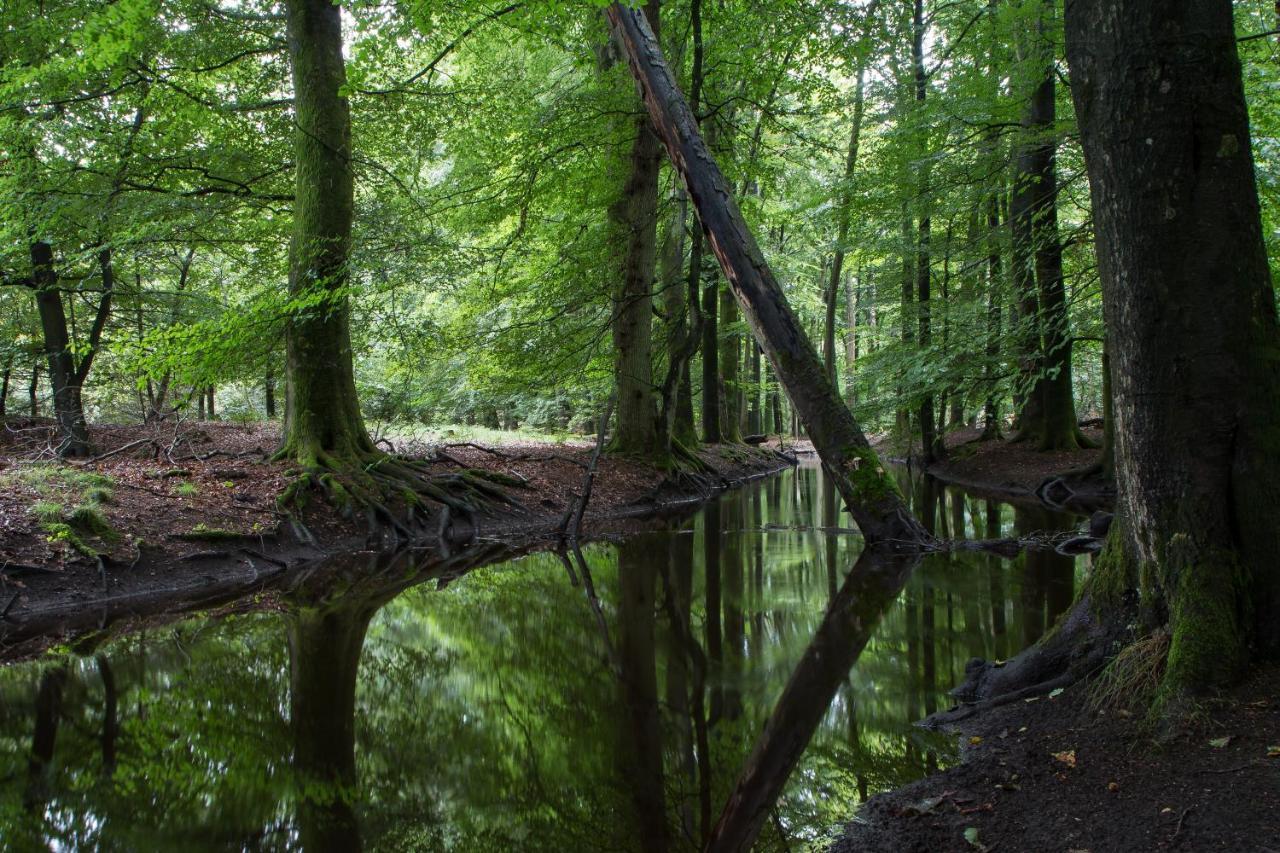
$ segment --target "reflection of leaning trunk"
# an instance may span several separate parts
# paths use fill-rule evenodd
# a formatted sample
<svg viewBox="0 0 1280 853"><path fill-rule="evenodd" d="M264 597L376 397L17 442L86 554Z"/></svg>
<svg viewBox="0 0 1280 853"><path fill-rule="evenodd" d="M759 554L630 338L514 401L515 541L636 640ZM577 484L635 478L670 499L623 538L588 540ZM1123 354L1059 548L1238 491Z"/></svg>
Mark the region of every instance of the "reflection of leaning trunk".
<svg viewBox="0 0 1280 853"><path fill-rule="evenodd" d="M740 775L705 850L710 851L742 851L750 849L793 770L830 705L887 609L892 605L919 559L883 556L869 549L861 556L828 609L811 642L797 664Z"/></svg>

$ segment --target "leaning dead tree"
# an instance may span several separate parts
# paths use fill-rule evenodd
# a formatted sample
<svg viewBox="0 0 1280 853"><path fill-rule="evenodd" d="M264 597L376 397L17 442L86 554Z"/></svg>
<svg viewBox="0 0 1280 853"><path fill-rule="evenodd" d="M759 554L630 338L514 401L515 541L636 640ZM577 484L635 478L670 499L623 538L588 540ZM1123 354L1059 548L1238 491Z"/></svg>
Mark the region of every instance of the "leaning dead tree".
<svg viewBox="0 0 1280 853"><path fill-rule="evenodd" d="M709 243L760 346L767 355L845 503L868 542L920 543L930 538L912 515L827 373L812 344L800 326L738 208L729 185L708 150L684 96L677 87L656 40L642 15L616 2L605 12L625 52L655 129L684 184Z"/></svg>

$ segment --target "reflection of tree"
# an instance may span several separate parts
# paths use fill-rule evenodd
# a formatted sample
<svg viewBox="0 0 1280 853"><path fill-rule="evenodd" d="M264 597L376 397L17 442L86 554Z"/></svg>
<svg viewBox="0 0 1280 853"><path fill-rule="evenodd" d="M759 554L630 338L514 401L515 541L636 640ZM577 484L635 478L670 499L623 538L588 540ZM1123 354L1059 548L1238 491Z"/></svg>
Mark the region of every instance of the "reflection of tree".
<svg viewBox="0 0 1280 853"><path fill-rule="evenodd" d="M29 757L27 786L24 796L24 804L29 813L37 816L42 813L49 796L54 753L62 711L63 694L69 675L69 669L66 662L46 669L41 675L34 708L34 726Z"/></svg>
<svg viewBox="0 0 1280 853"><path fill-rule="evenodd" d="M989 579L994 660L1005 660L1009 655L1006 620L1006 599L1004 587L1004 563L995 554L987 553L983 556ZM989 539L999 538L1001 532L998 505L995 501L985 500L985 537Z"/></svg>
<svg viewBox="0 0 1280 853"><path fill-rule="evenodd" d="M793 770L830 705L832 699L869 640L884 613L890 607L919 559L886 557L865 551L830 605L813 638L790 677L735 785L706 848L710 850L746 850L751 847Z"/></svg>
<svg viewBox="0 0 1280 853"><path fill-rule="evenodd" d="M1022 640L1023 646L1029 646L1041 637L1047 629L1071 604L1074 592L1074 557L1061 555L1049 549L1028 549L1023 559L1022 587L1019 599L1023 622ZM1015 512L1015 529L1020 536L1032 533L1073 530L1075 522L1072 517L1037 506L1017 505Z"/></svg>
<svg viewBox="0 0 1280 853"><path fill-rule="evenodd" d="M303 606L288 615L288 639L290 663L290 716L294 750L294 765L302 791L298 803L298 829L303 848L308 851L360 850L361 839L354 807L357 785L355 761L355 692L360 656L369 622L378 605L360 597L320 607Z"/></svg>
<svg viewBox="0 0 1280 853"><path fill-rule="evenodd" d="M618 548L619 603L618 610L618 649L624 713L620 740L620 776L634 807L633 835L644 851L661 851L667 849L667 834L663 774L663 759L657 688L655 631L655 595L656 579L667 555L661 537L642 535L625 540Z"/></svg>

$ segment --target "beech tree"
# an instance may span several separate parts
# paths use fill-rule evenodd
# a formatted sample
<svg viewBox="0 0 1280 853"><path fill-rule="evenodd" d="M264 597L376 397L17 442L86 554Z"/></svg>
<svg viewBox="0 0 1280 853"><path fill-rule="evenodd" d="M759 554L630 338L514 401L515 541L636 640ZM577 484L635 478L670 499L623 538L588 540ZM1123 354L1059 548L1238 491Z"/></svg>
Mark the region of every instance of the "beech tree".
<svg viewBox="0 0 1280 853"><path fill-rule="evenodd" d="M1184 693L1222 684L1238 677L1253 653L1274 656L1280 649L1280 627L1273 615L1280 604L1280 577L1274 557L1280 550L1280 527L1271 511L1280 495L1274 470L1280 457L1280 351L1274 295L1262 234L1248 121L1229 0L1180 0L1156 5L1130 0L1069 0L1066 10L1067 55L1090 181L1109 341L1117 424L1115 462L1120 488L1120 521L1091 583L1097 605L1114 614L1128 589L1137 589L1142 626L1170 634L1161 697L1176 700Z"/></svg>

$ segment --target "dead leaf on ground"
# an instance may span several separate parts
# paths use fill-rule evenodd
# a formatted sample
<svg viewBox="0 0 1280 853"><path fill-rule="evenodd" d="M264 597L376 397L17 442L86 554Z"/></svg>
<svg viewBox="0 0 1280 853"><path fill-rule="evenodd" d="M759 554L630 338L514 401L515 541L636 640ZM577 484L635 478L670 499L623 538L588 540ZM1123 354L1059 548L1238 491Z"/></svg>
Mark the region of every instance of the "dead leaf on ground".
<svg viewBox="0 0 1280 853"><path fill-rule="evenodd" d="M1053 753L1052 757L1059 762L1069 767L1073 768L1077 765L1075 749L1066 751Z"/></svg>
<svg viewBox="0 0 1280 853"><path fill-rule="evenodd" d="M1208 742L1210 746L1218 749L1227 747L1235 737L1234 735L1229 735L1211 739Z"/></svg>

